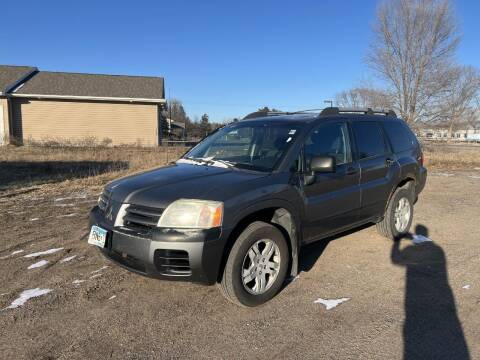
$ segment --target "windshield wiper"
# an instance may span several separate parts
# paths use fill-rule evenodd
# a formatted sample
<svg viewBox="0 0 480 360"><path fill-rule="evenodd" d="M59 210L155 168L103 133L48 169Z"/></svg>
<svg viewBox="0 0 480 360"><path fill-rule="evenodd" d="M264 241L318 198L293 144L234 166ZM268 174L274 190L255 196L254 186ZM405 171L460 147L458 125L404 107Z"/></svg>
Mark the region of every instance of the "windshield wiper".
<svg viewBox="0 0 480 360"><path fill-rule="evenodd" d="M219 159L213 159L210 161L215 162L216 162L226 165L226 166L232 168L230 167L235 167L236 163L230 161Z"/></svg>
<svg viewBox="0 0 480 360"><path fill-rule="evenodd" d="M210 160L202 158L187 157L183 158L185 159L197 162L203 164L210 164L213 162Z"/></svg>
<svg viewBox="0 0 480 360"><path fill-rule="evenodd" d="M226 160L210 158L199 158L189 157L185 157L185 159L194 161L199 163L202 164L213 166L217 163L224 165L230 168L235 167L235 163Z"/></svg>

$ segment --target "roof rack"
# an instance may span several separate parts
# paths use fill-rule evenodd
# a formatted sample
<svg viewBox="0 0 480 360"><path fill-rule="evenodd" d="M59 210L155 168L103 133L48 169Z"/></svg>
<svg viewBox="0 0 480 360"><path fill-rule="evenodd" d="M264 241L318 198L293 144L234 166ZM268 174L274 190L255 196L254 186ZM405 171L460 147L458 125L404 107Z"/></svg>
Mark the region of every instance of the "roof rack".
<svg viewBox="0 0 480 360"><path fill-rule="evenodd" d="M323 109L319 116L337 115L343 113L356 113L368 115L373 115L377 114L392 117L397 117L396 113L392 110L376 110L369 108L347 108L330 107Z"/></svg>
<svg viewBox="0 0 480 360"><path fill-rule="evenodd" d="M261 117L276 116L289 114L286 112L279 112L271 111L267 112L263 111L257 111L248 114L241 120L245 119L249 119Z"/></svg>

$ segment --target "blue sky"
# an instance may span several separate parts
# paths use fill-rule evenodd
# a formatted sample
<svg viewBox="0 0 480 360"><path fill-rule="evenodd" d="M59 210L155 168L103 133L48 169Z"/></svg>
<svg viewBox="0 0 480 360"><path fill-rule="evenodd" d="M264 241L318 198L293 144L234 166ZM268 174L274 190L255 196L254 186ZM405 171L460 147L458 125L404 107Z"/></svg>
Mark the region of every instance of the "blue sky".
<svg viewBox="0 0 480 360"><path fill-rule="evenodd" d="M331 99L338 91L370 81L371 75L363 62L371 36L371 27L375 18L376 0L274 1L210 1L204 0L138 1L52 1L9 1L2 5L2 20L0 64L38 66L41 70L165 76L167 94L183 101L188 114L193 118L207 112L214 121L241 116L262 106L276 107L284 110L323 107L325 99ZM463 0L454 2L463 35L463 40L458 53L458 60L463 63L480 67L480 24L477 20L480 9L480 2Z"/></svg>

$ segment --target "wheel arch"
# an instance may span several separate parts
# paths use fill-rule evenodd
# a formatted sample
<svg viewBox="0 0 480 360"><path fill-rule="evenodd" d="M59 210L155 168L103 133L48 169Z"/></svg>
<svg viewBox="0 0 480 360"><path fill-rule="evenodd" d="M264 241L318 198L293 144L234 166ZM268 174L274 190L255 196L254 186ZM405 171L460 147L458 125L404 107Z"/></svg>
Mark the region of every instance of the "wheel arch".
<svg viewBox="0 0 480 360"><path fill-rule="evenodd" d="M392 197L395 192L398 188L408 187L412 187L412 185L414 190L415 188L415 184L416 180L413 174L408 174L401 178L401 179L392 189L389 195L388 200L385 205L384 209L384 213L385 212Z"/></svg>
<svg viewBox="0 0 480 360"><path fill-rule="evenodd" d="M250 224L255 221L263 221L277 227L285 237L289 249L290 259L289 272L291 276L296 276L298 272L298 258L300 239L301 236L299 219L295 215L294 208L286 202L272 202L261 205L248 208L237 216L234 227L228 236L223 253L217 280L220 281L229 255L234 243L243 230Z"/></svg>

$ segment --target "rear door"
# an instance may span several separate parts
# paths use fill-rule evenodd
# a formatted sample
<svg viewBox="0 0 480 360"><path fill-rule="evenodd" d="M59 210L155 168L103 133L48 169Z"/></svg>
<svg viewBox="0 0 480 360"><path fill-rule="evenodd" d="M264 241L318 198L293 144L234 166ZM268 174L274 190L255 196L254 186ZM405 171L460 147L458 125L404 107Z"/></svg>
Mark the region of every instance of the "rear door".
<svg viewBox="0 0 480 360"><path fill-rule="evenodd" d="M322 124L312 130L305 142L304 149L305 167L308 172L310 160L315 156L326 155L335 157L337 166L335 173L315 173L315 181L311 184L304 186L305 219L304 238L306 242L310 242L343 228L357 221L357 212L360 207L360 190L359 183L360 175L358 164L354 162L352 157L350 137L347 124L341 121Z"/></svg>
<svg viewBox="0 0 480 360"><path fill-rule="evenodd" d="M355 141L355 150L360 169L361 208L359 214L360 221L382 215L393 185L393 181L400 168L386 141L382 127L377 121L352 121L351 125Z"/></svg>

